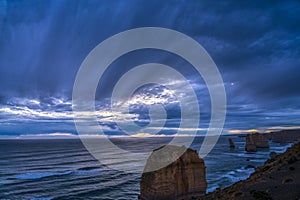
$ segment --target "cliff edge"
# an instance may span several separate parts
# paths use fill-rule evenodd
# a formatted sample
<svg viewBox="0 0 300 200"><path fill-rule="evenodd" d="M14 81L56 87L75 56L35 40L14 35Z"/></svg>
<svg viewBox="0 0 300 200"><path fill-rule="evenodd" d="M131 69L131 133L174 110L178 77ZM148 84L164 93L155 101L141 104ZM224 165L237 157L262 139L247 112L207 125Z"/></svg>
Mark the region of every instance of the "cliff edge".
<svg viewBox="0 0 300 200"><path fill-rule="evenodd" d="M247 179L243 181L240 181L228 187L223 189L219 189L198 199L204 200L227 199L238 199L269 200L296 199L300 199L300 144L299 142L293 145L292 147L288 148L286 152L275 156L274 158L267 160L263 166L256 168L256 171Z"/></svg>

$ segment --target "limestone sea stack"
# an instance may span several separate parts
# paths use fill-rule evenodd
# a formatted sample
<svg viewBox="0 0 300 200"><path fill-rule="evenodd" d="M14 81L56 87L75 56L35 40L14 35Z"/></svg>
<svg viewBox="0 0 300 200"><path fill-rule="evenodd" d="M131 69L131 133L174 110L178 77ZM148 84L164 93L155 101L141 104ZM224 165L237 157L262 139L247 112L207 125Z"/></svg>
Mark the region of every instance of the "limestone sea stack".
<svg viewBox="0 0 300 200"><path fill-rule="evenodd" d="M257 148L269 148L269 140L267 136L268 135L257 133L259 132L256 132L251 135L251 136L253 139L253 141Z"/></svg>
<svg viewBox="0 0 300 200"><path fill-rule="evenodd" d="M254 173L247 179L236 183L226 188L217 190L202 197L197 199L201 200L216 200L231 199L238 200L251 199L256 200L295 200L300 198L300 143L298 143L289 148L288 148L286 152L275 156L267 161L266 161L264 165L256 168Z"/></svg>
<svg viewBox="0 0 300 200"><path fill-rule="evenodd" d="M142 175L140 185L140 193L139 200L189 200L193 198L204 196L207 187L206 176L206 171L204 161L198 155L196 151L185 147L180 147L172 145L167 145L153 151L149 157ZM148 169L156 169L154 168L162 162L165 162L167 165L162 168L152 171ZM168 165L167 162L175 160Z"/></svg>
<svg viewBox="0 0 300 200"><path fill-rule="evenodd" d="M248 152L256 152L257 150L256 146L251 135L248 134L246 137L246 141L245 150Z"/></svg>

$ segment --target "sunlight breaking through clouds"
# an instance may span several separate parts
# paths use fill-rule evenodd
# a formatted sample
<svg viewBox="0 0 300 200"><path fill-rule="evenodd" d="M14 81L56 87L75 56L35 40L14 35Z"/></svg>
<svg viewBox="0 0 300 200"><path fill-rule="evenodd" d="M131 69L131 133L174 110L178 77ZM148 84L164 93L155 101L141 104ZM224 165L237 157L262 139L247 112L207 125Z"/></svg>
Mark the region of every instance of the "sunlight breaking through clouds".
<svg viewBox="0 0 300 200"><path fill-rule="evenodd" d="M43 111L39 109L35 110L36 109L31 109L27 107L23 107L17 106L19 107L4 107L0 108L0 113L17 116L19 117L30 118L44 118L59 119L72 118L73 116L71 112L63 112L47 111Z"/></svg>
<svg viewBox="0 0 300 200"><path fill-rule="evenodd" d="M161 104L172 103L177 100L173 100L176 98L175 91L164 88L163 89L160 93L156 94L140 94L136 95L129 100L126 104L127 105L132 105L136 104L138 105L142 104L147 105Z"/></svg>

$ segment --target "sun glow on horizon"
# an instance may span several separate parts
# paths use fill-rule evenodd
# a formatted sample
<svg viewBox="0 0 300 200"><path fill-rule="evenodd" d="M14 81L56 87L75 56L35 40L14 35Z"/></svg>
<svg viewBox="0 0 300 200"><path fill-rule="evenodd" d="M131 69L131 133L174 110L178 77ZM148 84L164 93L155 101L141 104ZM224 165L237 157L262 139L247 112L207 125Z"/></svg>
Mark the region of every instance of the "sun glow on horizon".
<svg viewBox="0 0 300 200"><path fill-rule="evenodd" d="M228 133L233 134L245 134L257 132L264 132L264 130L254 129L232 129L234 130L229 130Z"/></svg>

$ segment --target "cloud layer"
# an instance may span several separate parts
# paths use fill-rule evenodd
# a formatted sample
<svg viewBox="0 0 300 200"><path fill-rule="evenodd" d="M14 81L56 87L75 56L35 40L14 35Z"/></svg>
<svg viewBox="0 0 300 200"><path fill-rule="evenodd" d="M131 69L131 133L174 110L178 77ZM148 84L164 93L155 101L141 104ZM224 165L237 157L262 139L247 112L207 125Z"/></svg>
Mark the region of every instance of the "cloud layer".
<svg viewBox="0 0 300 200"><path fill-rule="evenodd" d="M59 132L76 133L73 121L71 102L72 89L77 71L87 54L97 45L108 37L125 30L138 27L155 26L174 29L188 35L202 44L216 63L222 75L226 89L228 104L228 109L225 129L247 129L277 126L297 126L300 122L300 68L299 64L300 48L300 1L257 2L249 1L240 2L225 0L218 4L208 1L140 1L136 0L122 1L31 1L0 1L0 134L46 133ZM185 76L190 81L198 96L201 115L200 129L205 130L208 126L210 115L210 103L208 91L201 77L196 76L190 65L186 61L166 52L147 50L129 53L114 62L99 85L97 93L97 114L104 129L117 132L117 127L112 123L112 119L123 120L145 120L149 118L133 113L129 116L122 113L113 113L109 110L111 89L121 75L136 65L151 62L163 63L173 67ZM157 93L153 96L145 93L134 97L129 104L138 106L169 103L176 100L176 93L185 92L178 82L178 91L168 91L163 95ZM173 107L168 120L176 127L179 122L177 108ZM169 92L174 92L175 98L168 98Z"/></svg>

